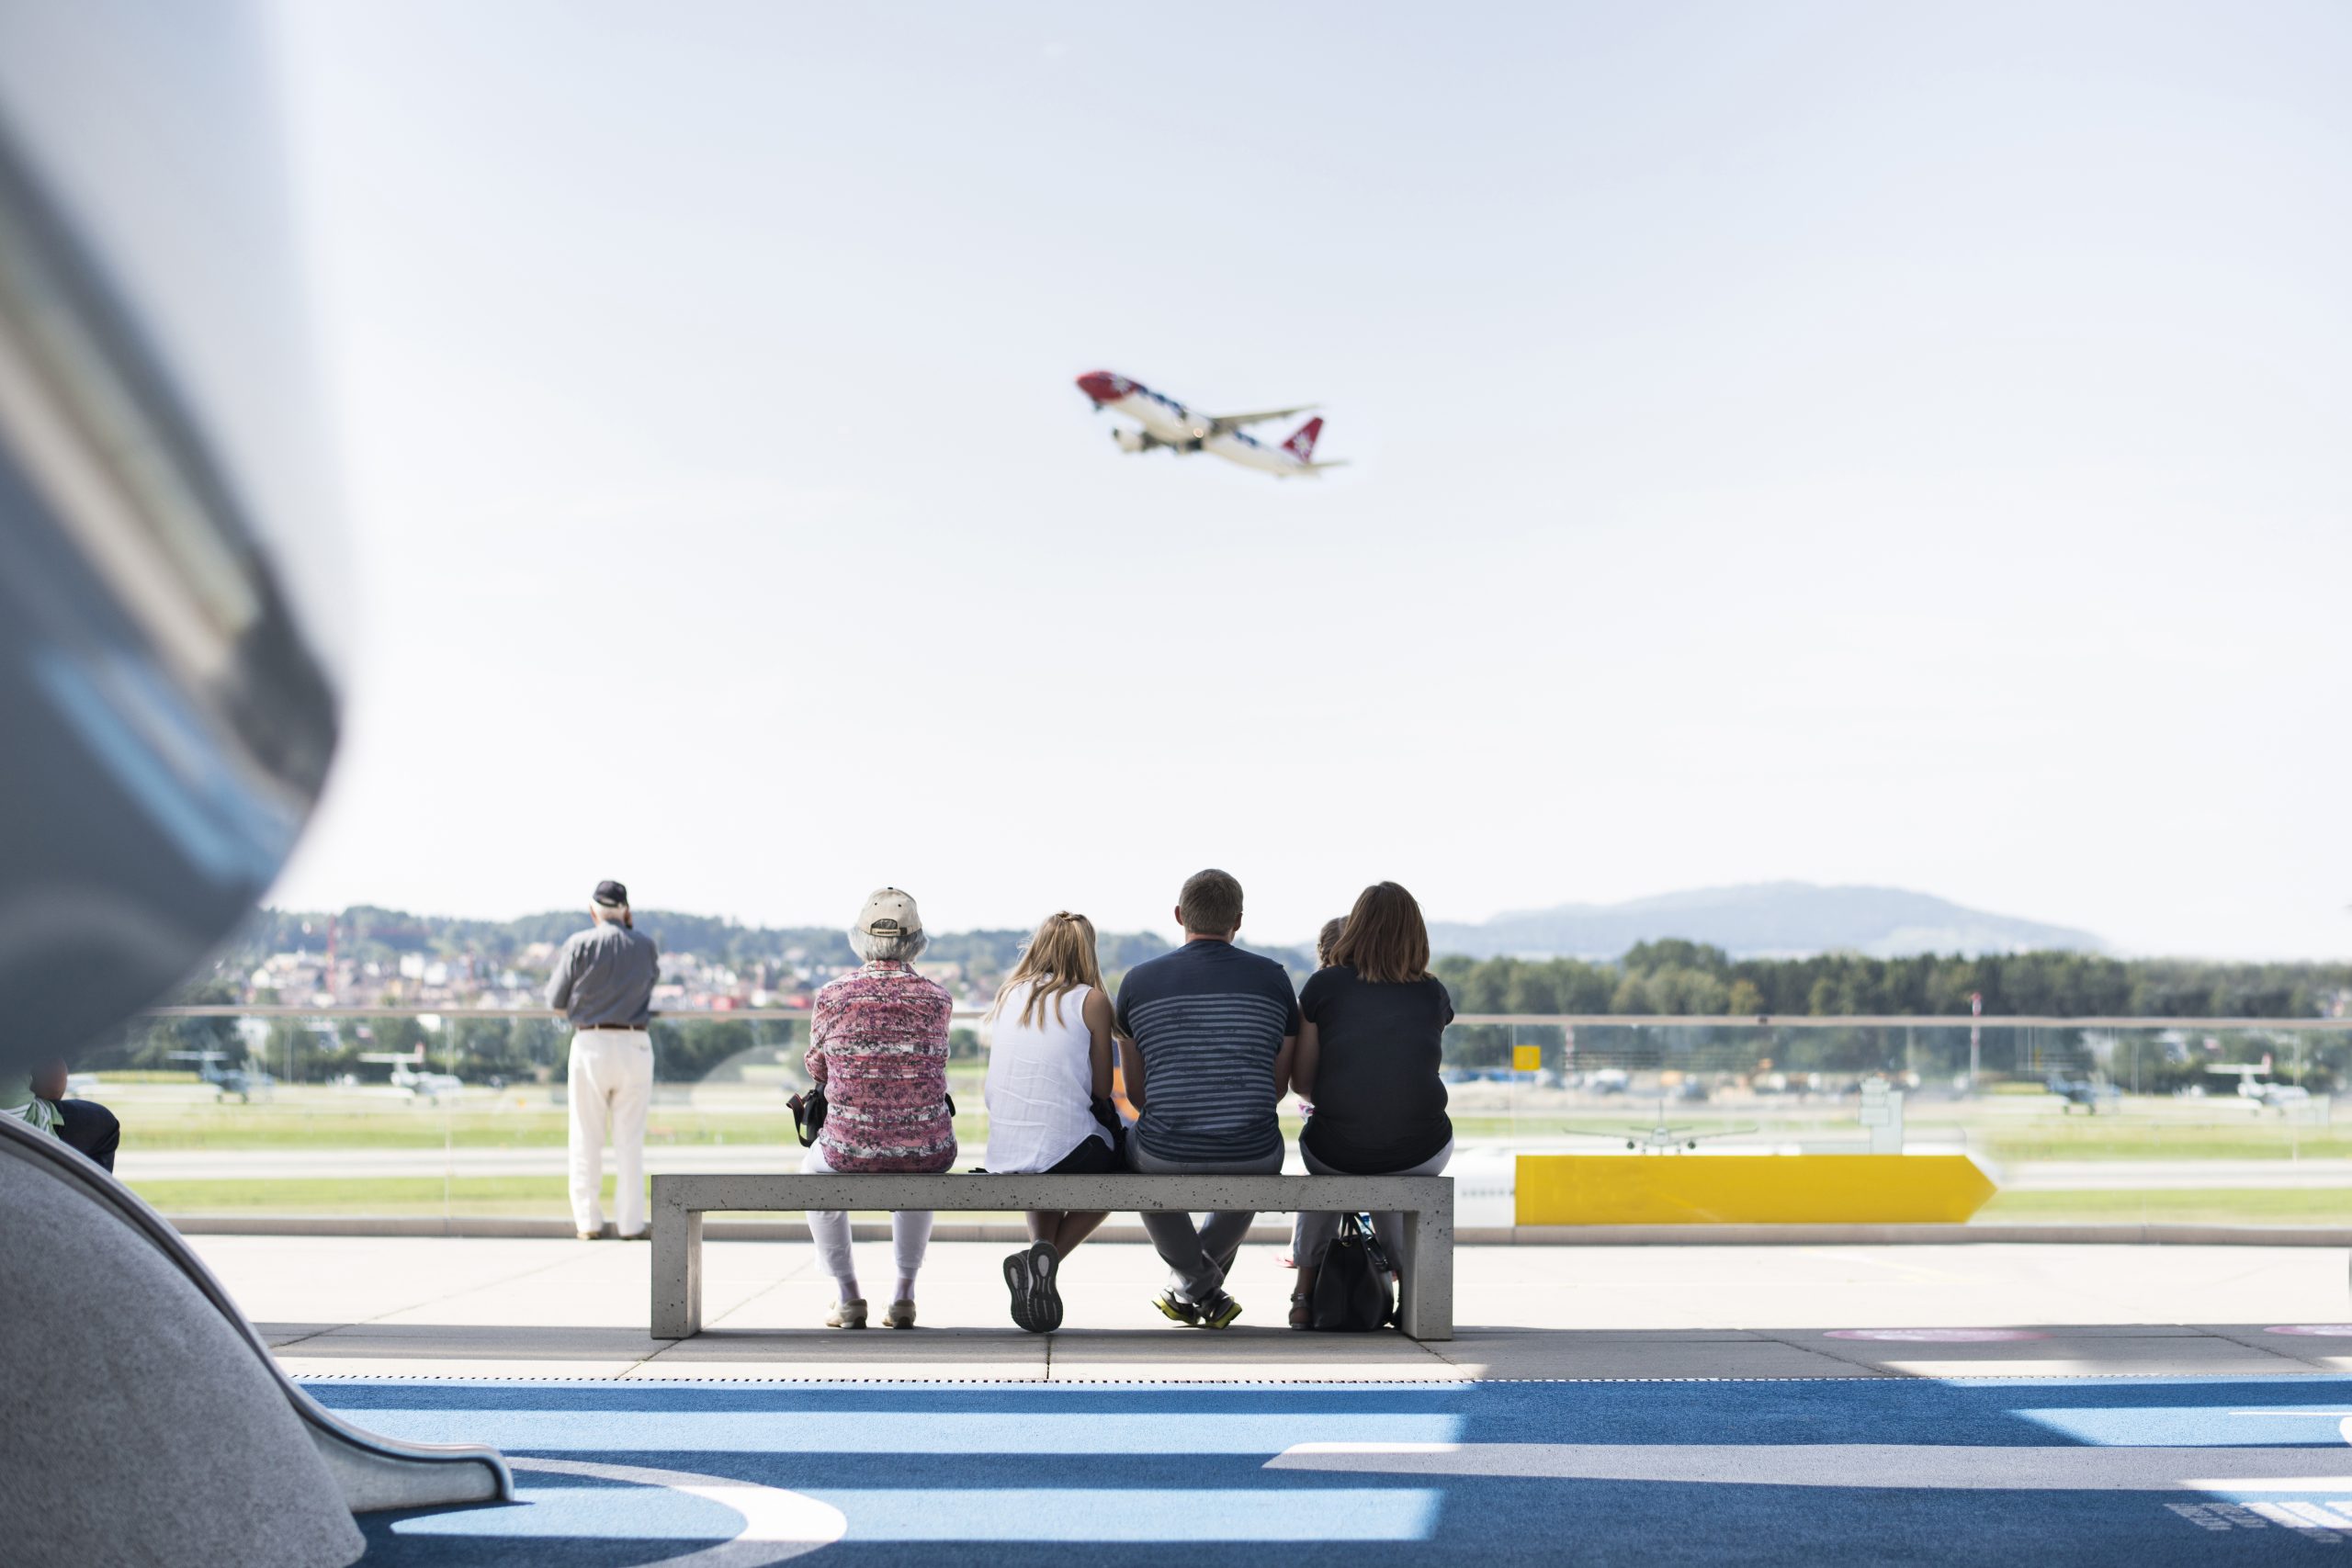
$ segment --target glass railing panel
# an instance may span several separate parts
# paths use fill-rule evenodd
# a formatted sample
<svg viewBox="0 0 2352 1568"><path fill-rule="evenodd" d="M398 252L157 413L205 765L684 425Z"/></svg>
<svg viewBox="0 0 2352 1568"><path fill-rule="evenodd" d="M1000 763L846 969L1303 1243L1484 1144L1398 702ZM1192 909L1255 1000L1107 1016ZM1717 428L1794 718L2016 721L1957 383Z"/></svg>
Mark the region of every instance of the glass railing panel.
<svg viewBox="0 0 2352 1568"><path fill-rule="evenodd" d="M1901 1096L1901 1148L1972 1154L2001 1184L1977 1223L2352 1225L2352 1139L2334 1125L2334 1096L2352 1070L2352 1021L2132 1021L1775 1019L1466 1016L1445 1032L1442 1059L1463 1177L1496 1201L1464 1212L1464 1224L1509 1224L1508 1182L1520 1153L1690 1157L1724 1152L1844 1153L1871 1148L1861 1087L1874 1077ZM113 1107L124 1124L122 1175L167 1214L565 1220L568 1030L537 1010L171 1010L141 1021L76 1075L79 1091ZM762 1010L656 1020L657 1079L647 1127L648 1169L792 1169L801 1158L786 1098L805 1086L806 1013ZM954 1019L949 1072L963 1166L984 1157L986 1031L976 1009ZM1286 1132L1301 1127L1295 1100L1283 1105Z"/></svg>

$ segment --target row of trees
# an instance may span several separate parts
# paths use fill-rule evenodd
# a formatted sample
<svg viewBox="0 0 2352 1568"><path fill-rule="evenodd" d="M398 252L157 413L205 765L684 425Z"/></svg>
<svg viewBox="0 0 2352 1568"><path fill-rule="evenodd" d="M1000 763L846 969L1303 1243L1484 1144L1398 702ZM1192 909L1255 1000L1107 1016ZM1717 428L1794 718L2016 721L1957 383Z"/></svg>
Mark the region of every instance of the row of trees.
<svg viewBox="0 0 2352 1568"><path fill-rule="evenodd" d="M1849 953L1790 959L1731 959L1721 948L1679 941L1640 943L1614 964L1566 959L1440 958L1433 966L1463 1012L1669 1014L1701 1016L1909 1014L1966 1014L1972 994L1981 995L1985 1015L2291 1017L2324 1016L2352 991L2352 964L2226 963L2170 959L2128 960L2073 952L1876 958Z"/></svg>

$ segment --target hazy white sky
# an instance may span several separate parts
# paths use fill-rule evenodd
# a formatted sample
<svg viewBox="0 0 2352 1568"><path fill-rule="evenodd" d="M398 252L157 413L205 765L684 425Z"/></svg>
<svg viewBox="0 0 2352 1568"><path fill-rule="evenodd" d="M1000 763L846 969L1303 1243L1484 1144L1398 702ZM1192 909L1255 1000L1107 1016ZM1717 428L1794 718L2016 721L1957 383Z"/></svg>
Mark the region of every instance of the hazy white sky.
<svg viewBox="0 0 2352 1568"><path fill-rule="evenodd" d="M2340 5L1257 6L345 4L292 8L284 57L354 536L349 738L327 807L276 899L497 915L575 902L616 874L646 904L794 923L845 920L872 885L907 886L939 928L1024 924L1065 906L1117 927L1159 924L1183 874L1214 863L1242 877L1257 937L1299 938L1374 877L1404 880L1435 918L1778 877L1892 884L2098 931L2127 950L2303 955L2352 946L2347 625L2352 548L2352 11ZM1325 455L1355 460L1317 485L1114 448L1070 378L1107 366L1214 411L1322 400Z"/></svg>

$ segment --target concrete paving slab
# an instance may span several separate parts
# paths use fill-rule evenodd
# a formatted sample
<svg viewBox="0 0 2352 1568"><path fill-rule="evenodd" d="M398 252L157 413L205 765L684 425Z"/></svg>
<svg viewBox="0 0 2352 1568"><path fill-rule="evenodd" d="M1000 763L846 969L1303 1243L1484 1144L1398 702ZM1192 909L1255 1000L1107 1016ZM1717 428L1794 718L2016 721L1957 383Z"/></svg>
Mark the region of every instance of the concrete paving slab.
<svg viewBox="0 0 2352 1568"><path fill-rule="evenodd" d="M649 1375L689 1366L718 1366L755 1362L794 1366L797 1376L938 1376L943 1368L1000 1369L1014 1378L1045 1378L1049 1350L1047 1337L1028 1335L1019 1330L920 1328L898 1332L877 1326L862 1331L809 1330L782 1333L707 1330L687 1340L655 1342L662 1348L643 1364Z"/></svg>
<svg viewBox="0 0 2352 1568"><path fill-rule="evenodd" d="M1099 1379L1188 1382L1235 1379L1256 1381L1383 1382L1396 1379L1448 1381L1459 1374L1424 1345L1394 1334L1349 1335L1297 1333L1283 1326L1238 1326L1221 1331L1190 1329L1064 1332L1052 1336L1051 1366L1055 1381Z"/></svg>
<svg viewBox="0 0 2352 1568"><path fill-rule="evenodd" d="M713 1242L707 1249L711 1333L674 1344L649 1337L650 1248L619 1243L443 1237L202 1236L196 1244L293 1367L397 1375L778 1378L904 1376L962 1381L1434 1381L1578 1378L2298 1374L2352 1370L2352 1338L2277 1335L2275 1326L2352 1323L2342 1253L2311 1248L1988 1245L1973 1247L1463 1247L1456 1255L1460 1338L1430 1348L1392 1336L1303 1336L1281 1326L1293 1279L1275 1245L1244 1247L1231 1286L1247 1309L1238 1327L1216 1336L1166 1323L1150 1305L1165 1277L1149 1247L1091 1244L1073 1256L1064 1279L1065 1332L1033 1337L1010 1325L998 1243L933 1243L918 1288L922 1329L842 1334L819 1327L833 1292L805 1243ZM2043 1338L1973 1345L1831 1339L1830 1329L2025 1328ZM877 1318L889 1287L887 1246L859 1247Z"/></svg>
<svg viewBox="0 0 2352 1568"><path fill-rule="evenodd" d="M2185 1359L2158 1355L2138 1357L2116 1356L1973 1360L1938 1359L1888 1361L1878 1370L1888 1375L1934 1379L1983 1378L2180 1378L2203 1376L2259 1377L2307 1375L2317 1370L2282 1359L2233 1361L2222 1359Z"/></svg>
<svg viewBox="0 0 2352 1568"><path fill-rule="evenodd" d="M1750 1379L1836 1378L1887 1374L1871 1368L1778 1339L1636 1339L1620 1336L1599 1338L1576 1331L1474 1330L1459 1331L1455 1339L1431 1348L1462 1372L1477 1379L1497 1381L1729 1378Z"/></svg>
<svg viewBox="0 0 2352 1568"><path fill-rule="evenodd" d="M1433 1361L1419 1367L1382 1363L1237 1363L1216 1359L1170 1359L1163 1361L1125 1364L1055 1365L1048 1381L1057 1384L1272 1384L1275 1385L1412 1383L1419 1384L1464 1383L1478 1381L1478 1371Z"/></svg>
<svg viewBox="0 0 2352 1568"><path fill-rule="evenodd" d="M511 1381L610 1381L628 1376L634 1362L583 1359L448 1358L431 1355L387 1356L311 1356L298 1352L279 1356L279 1364L291 1377L301 1378L329 1377L405 1380L422 1378Z"/></svg>
<svg viewBox="0 0 2352 1568"><path fill-rule="evenodd" d="M1925 1345L1821 1339L1806 1348L1885 1374L1925 1377L2106 1376L2256 1376L2313 1371L2294 1358L2270 1353L2211 1335L2148 1337L2102 1336L2030 1342Z"/></svg>
<svg viewBox="0 0 2352 1568"><path fill-rule="evenodd" d="M634 1361L657 1353L671 1342L653 1339L640 1327L618 1328L586 1325L532 1325L390 1323L379 1321L334 1327L284 1346L308 1356L431 1354L451 1359L475 1355L487 1359L587 1359Z"/></svg>
<svg viewBox="0 0 2352 1568"><path fill-rule="evenodd" d="M255 1322L254 1326L267 1344L274 1348L298 1342L345 1325L334 1323L276 1323Z"/></svg>

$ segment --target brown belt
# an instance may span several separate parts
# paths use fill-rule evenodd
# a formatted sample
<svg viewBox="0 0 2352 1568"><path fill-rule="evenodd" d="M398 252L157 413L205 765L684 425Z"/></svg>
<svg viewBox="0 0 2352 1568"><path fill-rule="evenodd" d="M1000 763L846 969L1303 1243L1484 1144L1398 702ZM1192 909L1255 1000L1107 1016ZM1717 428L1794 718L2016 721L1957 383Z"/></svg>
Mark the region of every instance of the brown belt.
<svg viewBox="0 0 2352 1568"><path fill-rule="evenodd" d="M577 1026L581 1030L636 1032L644 1032L646 1025L617 1023L594 1023Z"/></svg>

